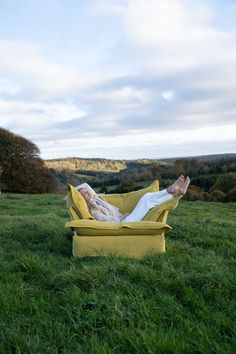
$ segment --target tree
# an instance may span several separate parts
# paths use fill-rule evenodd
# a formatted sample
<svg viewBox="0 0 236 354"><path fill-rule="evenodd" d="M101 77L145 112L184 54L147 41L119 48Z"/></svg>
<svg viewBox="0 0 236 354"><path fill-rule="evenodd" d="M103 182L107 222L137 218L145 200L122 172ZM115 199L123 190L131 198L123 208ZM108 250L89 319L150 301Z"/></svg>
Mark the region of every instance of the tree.
<svg viewBox="0 0 236 354"><path fill-rule="evenodd" d="M187 164L187 160L183 159L177 159L175 162L175 167L174 165L175 171L175 172L177 175L184 174L184 175L187 174L187 170L188 168Z"/></svg>
<svg viewBox="0 0 236 354"><path fill-rule="evenodd" d="M119 184L116 188L111 191L111 193L126 193L134 190L135 188L135 184L133 180L132 179L128 179Z"/></svg>
<svg viewBox="0 0 236 354"><path fill-rule="evenodd" d="M100 188L99 194L100 193L107 193L108 191L107 187L105 187L107 186L103 184Z"/></svg>
<svg viewBox="0 0 236 354"><path fill-rule="evenodd" d="M177 159L175 162L175 171L177 175L183 174L185 175L194 176L198 175L199 167L200 169L199 162L195 159Z"/></svg>
<svg viewBox="0 0 236 354"><path fill-rule="evenodd" d="M236 187L235 187L231 189L227 192L225 200L229 202L235 202L236 200Z"/></svg>
<svg viewBox="0 0 236 354"><path fill-rule="evenodd" d="M224 202L226 197L226 194L221 190L215 189L217 190L213 190L210 194L209 199L211 201L215 201L215 202L219 201L220 202Z"/></svg>
<svg viewBox="0 0 236 354"><path fill-rule="evenodd" d="M155 162L151 165L150 170L152 174L153 179L160 179L160 177L161 165L159 163Z"/></svg>
<svg viewBox="0 0 236 354"><path fill-rule="evenodd" d="M8 192L33 193L44 193L53 192L57 190L58 185L57 181L46 166L43 161L39 156L39 148L32 142L19 135L14 134L7 130L0 127L0 152L1 182L2 190Z"/></svg>
<svg viewBox="0 0 236 354"><path fill-rule="evenodd" d="M211 191L218 190L220 190L226 193L231 189L235 188L236 186L236 178L233 173L228 173L221 176L219 177L211 188Z"/></svg>

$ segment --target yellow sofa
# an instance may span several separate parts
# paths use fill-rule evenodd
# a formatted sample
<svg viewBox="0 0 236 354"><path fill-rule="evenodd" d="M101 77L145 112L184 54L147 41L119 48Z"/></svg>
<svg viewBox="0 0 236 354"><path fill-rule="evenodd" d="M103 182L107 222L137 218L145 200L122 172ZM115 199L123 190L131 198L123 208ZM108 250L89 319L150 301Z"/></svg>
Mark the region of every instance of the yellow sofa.
<svg viewBox="0 0 236 354"><path fill-rule="evenodd" d="M149 253L158 252L165 252L165 240L164 233L172 229L166 223L169 210L174 209L178 206L178 203L182 196L178 196L151 209L145 216L142 222L107 222L95 220L88 210L87 205L82 196L72 185L68 184L67 204L71 220L64 226L74 231L73 242L73 256L83 257L86 256L105 256L111 254L118 254L136 258L140 258ZM159 191L159 181L155 180L149 187L127 193L117 194L99 194L100 197L110 203L120 208L121 213L130 212L134 209L139 200L145 193Z"/></svg>

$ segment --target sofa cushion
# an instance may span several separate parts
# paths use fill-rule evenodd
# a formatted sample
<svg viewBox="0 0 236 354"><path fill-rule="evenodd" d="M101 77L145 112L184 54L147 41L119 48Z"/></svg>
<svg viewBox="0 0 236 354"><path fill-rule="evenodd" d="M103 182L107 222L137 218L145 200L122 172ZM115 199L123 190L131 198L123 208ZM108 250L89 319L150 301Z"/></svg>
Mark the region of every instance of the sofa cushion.
<svg viewBox="0 0 236 354"><path fill-rule="evenodd" d="M65 226L70 228L75 231L78 235L83 236L110 236L133 235L154 235L159 234L165 231L171 230L171 227L165 223L149 221L133 222L124 223L106 222L94 220L72 220L74 221L67 222Z"/></svg>
<svg viewBox="0 0 236 354"><path fill-rule="evenodd" d="M82 219L89 219L94 220L94 218L89 211L87 204L80 192L74 187L72 185L68 184L68 190L69 204L72 204L68 206L71 206L77 212L78 216Z"/></svg>

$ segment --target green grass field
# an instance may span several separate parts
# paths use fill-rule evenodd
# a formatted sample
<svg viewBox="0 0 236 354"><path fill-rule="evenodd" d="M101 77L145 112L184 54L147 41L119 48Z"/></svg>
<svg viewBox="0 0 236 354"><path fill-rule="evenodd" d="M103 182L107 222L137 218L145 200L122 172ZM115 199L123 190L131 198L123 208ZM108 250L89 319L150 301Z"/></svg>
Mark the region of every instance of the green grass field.
<svg viewBox="0 0 236 354"><path fill-rule="evenodd" d="M223 353L232 354L236 352L236 342L235 253L236 203L188 202L182 199L178 208L169 214L168 223L174 228L166 235L167 253L146 257L140 260L124 258L119 256L88 258L80 259L72 257L72 232L64 228L65 222L69 220L66 207L60 203L61 196L53 195L24 195L2 194L0 198L0 256L1 260L0 277L1 282L0 297L0 353L44 353L85 353L89 354L104 353Z"/></svg>

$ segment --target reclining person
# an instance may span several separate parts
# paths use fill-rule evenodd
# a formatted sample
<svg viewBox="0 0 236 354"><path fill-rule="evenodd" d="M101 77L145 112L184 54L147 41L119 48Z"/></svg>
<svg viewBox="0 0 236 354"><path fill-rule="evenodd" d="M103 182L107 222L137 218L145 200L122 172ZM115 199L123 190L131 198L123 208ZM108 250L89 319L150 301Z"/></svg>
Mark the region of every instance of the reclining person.
<svg viewBox="0 0 236 354"><path fill-rule="evenodd" d="M101 196L96 193L87 183L84 183L76 187L76 188L81 194L85 200L88 206L89 211L95 219L100 221L115 222L136 222L141 221L150 209L160 204L177 196L185 194L190 183L190 178L181 175L172 185L161 191L155 192L149 192L142 196L135 207L132 212L123 214L121 214L119 208L103 200Z"/></svg>

